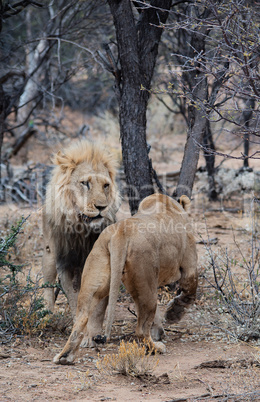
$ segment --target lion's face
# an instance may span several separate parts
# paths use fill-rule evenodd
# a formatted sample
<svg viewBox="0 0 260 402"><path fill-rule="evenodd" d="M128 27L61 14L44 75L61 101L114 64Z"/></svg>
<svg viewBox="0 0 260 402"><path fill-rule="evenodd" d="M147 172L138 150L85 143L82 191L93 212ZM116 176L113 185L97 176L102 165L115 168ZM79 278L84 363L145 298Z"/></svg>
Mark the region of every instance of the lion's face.
<svg viewBox="0 0 260 402"><path fill-rule="evenodd" d="M70 148L63 153L59 152L55 155L54 163L56 164L51 181L47 189L46 200L46 212L51 222L56 226L72 225L83 224L85 228L97 229L108 225L115 222L115 215L119 207L120 199L115 181L116 163L114 159L101 148L85 142L80 142L75 146Z"/></svg>
<svg viewBox="0 0 260 402"><path fill-rule="evenodd" d="M113 210L113 202L115 199L115 187L112 181L107 168L101 163L95 168L86 162L82 162L73 172L71 176L70 187L71 193L73 194L74 202L76 206L78 217L91 227L95 227L100 226L107 221L111 221L111 207Z"/></svg>

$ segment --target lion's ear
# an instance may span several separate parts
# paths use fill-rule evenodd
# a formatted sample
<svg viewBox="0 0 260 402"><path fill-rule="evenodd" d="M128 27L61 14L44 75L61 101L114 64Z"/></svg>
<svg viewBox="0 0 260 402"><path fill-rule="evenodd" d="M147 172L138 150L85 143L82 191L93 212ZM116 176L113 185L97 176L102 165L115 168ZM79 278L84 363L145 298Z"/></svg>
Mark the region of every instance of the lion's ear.
<svg viewBox="0 0 260 402"><path fill-rule="evenodd" d="M191 203L190 199L185 195L182 195L178 201L186 212L190 209Z"/></svg>
<svg viewBox="0 0 260 402"><path fill-rule="evenodd" d="M76 163L70 158L65 154L60 151L58 151L56 155L55 155L53 159L53 163L56 165L59 165L62 169L63 170L69 169L72 170L75 168L76 168Z"/></svg>

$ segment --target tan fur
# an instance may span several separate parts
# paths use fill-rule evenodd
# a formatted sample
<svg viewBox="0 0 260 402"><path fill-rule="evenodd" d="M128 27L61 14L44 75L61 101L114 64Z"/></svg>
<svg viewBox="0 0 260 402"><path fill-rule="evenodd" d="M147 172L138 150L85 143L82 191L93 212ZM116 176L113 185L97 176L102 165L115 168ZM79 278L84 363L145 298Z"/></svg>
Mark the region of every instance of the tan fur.
<svg viewBox="0 0 260 402"><path fill-rule="evenodd" d="M136 331L136 335L149 341L161 352L166 351L163 343L154 341L159 339L163 331L157 308L157 290L159 286L178 281L181 293L171 301L167 307L165 318L171 322L177 322L183 315L186 308L195 300L198 278L196 245L189 218L184 208L188 207L190 203L188 197L182 195L180 204L167 196L159 194L154 194L143 200L136 215L112 225L104 230L95 244L86 261L83 273L81 289L79 294L76 319L70 337L62 352L54 357L54 362L60 364L69 364L74 361L76 352L83 336L84 329L100 301L109 294L108 314L105 335L109 340L114 316L119 287L121 279L135 302L138 320Z"/></svg>
<svg viewBox="0 0 260 402"><path fill-rule="evenodd" d="M68 299L73 314L75 317L77 300L81 280L81 276L85 261L96 240L104 228L116 221L116 213L119 207L119 195L115 180L117 164L114 157L100 146L86 141L78 141L55 155L53 161L55 165L46 192L46 199L43 212L43 228L44 244L43 267L44 281L51 284L55 282L57 273ZM47 288L44 293L48 309L54 311L54 294L53 289ZM99 314L102 322L106 306L103 301Z"/></svg>

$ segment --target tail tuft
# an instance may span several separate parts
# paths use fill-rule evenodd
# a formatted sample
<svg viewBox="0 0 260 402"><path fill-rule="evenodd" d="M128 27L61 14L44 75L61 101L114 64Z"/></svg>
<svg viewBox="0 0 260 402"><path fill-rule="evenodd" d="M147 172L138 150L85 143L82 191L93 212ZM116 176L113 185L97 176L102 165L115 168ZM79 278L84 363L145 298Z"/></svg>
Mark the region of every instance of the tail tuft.
<svg viewBox="0 0 260 402"><path fill-rule="evenodd" d="M165 319L170 323L176 323L180 321L184 315L186 311L187 308L191 306L194 302L196 297L196 294L188 295L184 295L182 292L181 294L168 303L167 308L165 315Z"/></svg>

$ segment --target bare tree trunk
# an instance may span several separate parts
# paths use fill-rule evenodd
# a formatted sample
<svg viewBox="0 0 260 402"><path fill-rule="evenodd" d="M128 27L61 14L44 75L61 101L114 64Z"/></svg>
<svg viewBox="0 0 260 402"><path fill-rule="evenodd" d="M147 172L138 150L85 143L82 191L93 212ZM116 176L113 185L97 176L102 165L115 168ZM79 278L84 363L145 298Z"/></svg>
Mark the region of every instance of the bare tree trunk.
<svg viewBox="0 0 260 402"><path fill-rule="evenodd" d="M212 135L209 118L207 119L205 132L203 138L203 151L206 164L206 171L207 169L209 187L208 196L210 200L215 200L217 199L217 195L215 181L215 153L214 155L215 147Z"/></svg>
<svg viewBox="0 0 260 402"><path fill-rule="evenodd" d="M243 167L248 169L249 165L249 159L248 161L249 152L250 138L249 131L250 125L250 121L252 117L254 108L255 108L255 99L253 98L249 98L245 103L245 108L243 112L243 116L245 124L246 131L244 135L244 154L247 158L244 159Z"/></svg>
<svg viewBox="0 0 260 402"><path fill-rule="evenodd" d="M2 185L2 146L3 142L4 128L4 124L3 113L0 113L0 202L4 200L4 197Z"/></svg>
<svg viewBox="0 0 260 402"><path fill-rule="evenodd" d="M47 52L49 49L48 44L46 39L41 39L38 44L35 50L32 49L31 42L31 19L32 9L27 10L26 18L27 26L27 35L29 43L26 56L27 74L29 78L26 84L23 92L19 100L18 111L17 116L17 120L19 124L25 124L27 120L30 115L35 103L35 99L39 91L40 77L42 73L42 62L45 57ZM20 133L24 128L21 130L17 130L17 134L19 137Z"/></svg>
<svg viewBox="0 0 260 402"><path fill-rule="evenodd" d="M146 113L149 96L149 91L158 52L158 47L163 30L159 25L166 22L168 15L168 11L171 5L171 0L152 0L149 8L141 2L134 2L139 14L139 18L136 24L132 3L130 0L108 0L116 31L118 47L118 52L121 69L117 78L117 87L119 102L119 117L123 159L125 174L126 178L130 209L132 214L136 212L139 204L142 199L154 192L153 185L151 167L149 161L146 138Z"/></svg>
<svg viewBox="0 0 260 402"><path fill-rule="evenodd" d="M10 99L3 89L3 86L1 82L0 84L0 201L4 201L4 196L2 187L1 183L2 179L2 149L4 134L5 126L5 122L7 114L7 111L9 107Z"/></svg>
<svg viewBox="0 0 260 402"><path fill-rule="evenodd" d="M200 81L195 84L196 86L193 94L194 96L194 103L189 107L188 114L189 126L181 168L179 180L176 191L177 198L184 194L190 197L192 190L199 157L200 148L200 144L202 144L204 132L205 132L207 119L205 108L203 106L203 100L207 98L207 80L205 76L200 77Z"/></svg>
<svg viewBox="0 0 260 402"><path fill-rule="evenodd" d="M177 198L184 194L191 197L192 190L199 157L200 148L202 144L204 135L206 131L207 119L207 111L204 102L208 100L208 87L207 78L203 71L199 61L194 62L200 54L200 60L203 60L205 49L205 42L208 32L208 27L202 25L201 28L194 32L191 38L190 50L188 56L191 62L191 66L195 67L191 70L186 71L183 75L184 84L187 88L187 95L189 98L190 103L188 109L188 131L187 136L178 185L177 184L176 192ZM201 19L209 15L209 11L206 9Z"/></svg>

